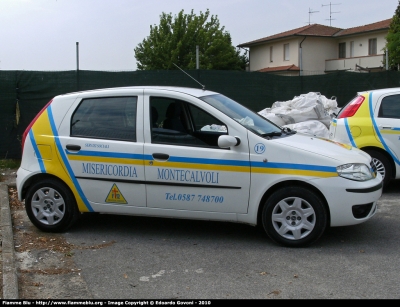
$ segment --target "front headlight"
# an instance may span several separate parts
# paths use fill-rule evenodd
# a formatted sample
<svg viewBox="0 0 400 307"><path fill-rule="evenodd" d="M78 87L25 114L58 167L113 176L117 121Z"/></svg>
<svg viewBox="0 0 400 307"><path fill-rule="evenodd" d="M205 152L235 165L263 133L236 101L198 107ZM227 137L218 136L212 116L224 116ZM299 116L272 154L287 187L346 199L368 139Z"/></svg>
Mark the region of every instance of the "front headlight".
<svg viewBox="0 0 400 307"><path fill-rule="evenodd" d="M366 164L356 163L351 163L347 164L341 165L336 168L339 176L352 180L361 181L366 181L374 178L369 168Z"/></svg>

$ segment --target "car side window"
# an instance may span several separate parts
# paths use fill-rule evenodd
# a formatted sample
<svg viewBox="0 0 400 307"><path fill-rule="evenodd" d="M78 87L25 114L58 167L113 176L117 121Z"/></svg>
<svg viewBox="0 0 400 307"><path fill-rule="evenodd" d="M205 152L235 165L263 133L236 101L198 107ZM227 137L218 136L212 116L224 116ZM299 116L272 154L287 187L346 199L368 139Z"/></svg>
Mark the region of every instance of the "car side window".
<svg viewBox="0 0 400 307"><path fill-rule="evenodd" d="M400 119L400 95L392 95L383 98L380 107L378 114L378 117L387 118L396 118Z"/></svg>
<svg viewBox="0 0 400 307"><path fill-rule="evenodd" d="M218 137L223 134L227 134L227 130L225 125L205 111L191 104L184 101L174 99L159 97L150 97L150 112L151 116L150 120L152 129L152 143L190 146L211 147L218 148Z"/></svg>
<svg viewBox="0 0 400 307"><path fill-rule="evenodd" d="M195 132L206 131L212 132L215 133L221 133L225 134L227 133L227 129L225 125L217 119L208 113L201 109L193 105L189 104L188 105L189 111L192 117L192 121L194 125L194 128Z"/></svg>
<svg viewBox="0 0 400 307"><path fill-rule="evenodd" d="M85 99L81 102L71 118L71 136L79 137L132 141L136 141L136 124L137 102L137 97L105 97L103 98L97 98Z"/></svg>

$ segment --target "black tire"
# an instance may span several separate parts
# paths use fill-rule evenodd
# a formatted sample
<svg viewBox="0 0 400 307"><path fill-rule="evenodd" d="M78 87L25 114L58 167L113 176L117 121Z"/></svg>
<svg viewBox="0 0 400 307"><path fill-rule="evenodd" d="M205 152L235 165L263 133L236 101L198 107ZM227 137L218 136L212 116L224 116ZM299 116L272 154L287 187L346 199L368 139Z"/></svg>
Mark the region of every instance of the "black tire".
<svg viewBox="0 0 400 307"><path fill-rule="evenodd" d="M78 219L79 213L74 196L67 186L59 180L51 179L45 179L33 184L27 192L25 200L25 207L28 217L35 226L41 230L47 232L63 232L70 228L76 221Z"/></svg>
<svg viewBox="0 0 400 307"><path fill-rule="evenodd" d="M372 160L376 167L378 172L382 175L383 179L383 186L386 187L388 186L392 179L393 173L392 167L390 162L388 158L383 154L378 151L372 150L365 150L372 158Z"/></svg>
<svg viewBox="0 0 400 307"><path fill-rule="evenodd" d="M267 200L262 211L262 222L264 230L269 237L274 241L279 244L290 247L302 247L310 245L318 240L323 234L328 224L328 215L325 207L321 199L311 190L302 187L290 186L275 191Z"/></svg>

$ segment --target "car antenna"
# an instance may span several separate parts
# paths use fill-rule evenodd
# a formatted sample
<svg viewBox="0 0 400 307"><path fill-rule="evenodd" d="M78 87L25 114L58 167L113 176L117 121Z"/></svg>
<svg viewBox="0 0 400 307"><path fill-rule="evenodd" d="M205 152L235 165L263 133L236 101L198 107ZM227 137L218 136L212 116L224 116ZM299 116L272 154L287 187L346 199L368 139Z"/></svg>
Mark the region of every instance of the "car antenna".
<svg viewBox="0 0 400 307"><path fill-rule="evenodd" d="M183 70L177 65L174 63L173 64L184 73L195 81L200 85L201 85L203 90L205 90L205 85L203 85L198 81Z"/></svg>

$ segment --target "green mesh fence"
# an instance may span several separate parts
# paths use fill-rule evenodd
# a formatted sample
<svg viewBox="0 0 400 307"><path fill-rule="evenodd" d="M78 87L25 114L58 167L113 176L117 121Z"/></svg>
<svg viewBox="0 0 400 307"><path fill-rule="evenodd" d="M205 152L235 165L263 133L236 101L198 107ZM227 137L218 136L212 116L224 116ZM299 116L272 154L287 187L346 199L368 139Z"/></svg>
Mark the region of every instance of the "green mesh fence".
<svg viewBox="0 0 400 307"><path fill-rule="evenodd" d="M330 74L298 77L284 76L255 72L196 70L185 71L191 78L180 70L166 71L148 71L114 72L90 71L77 71L0 71L0 121L1 125L0 142L0 159L8 158L21 159L21 138L24 131L31 121L47 102L56 95L83 90L114 87L144 85L179 86L201 88L203 84L206 89L219 92L235 100L257 112L271 106L274 102L290 100L297 96L311 92L318 92L329 98L336 96L339 108L346 104L358 91L381 88L400 87L400 73L393 71L366 73L339 72Z"/></svg>

